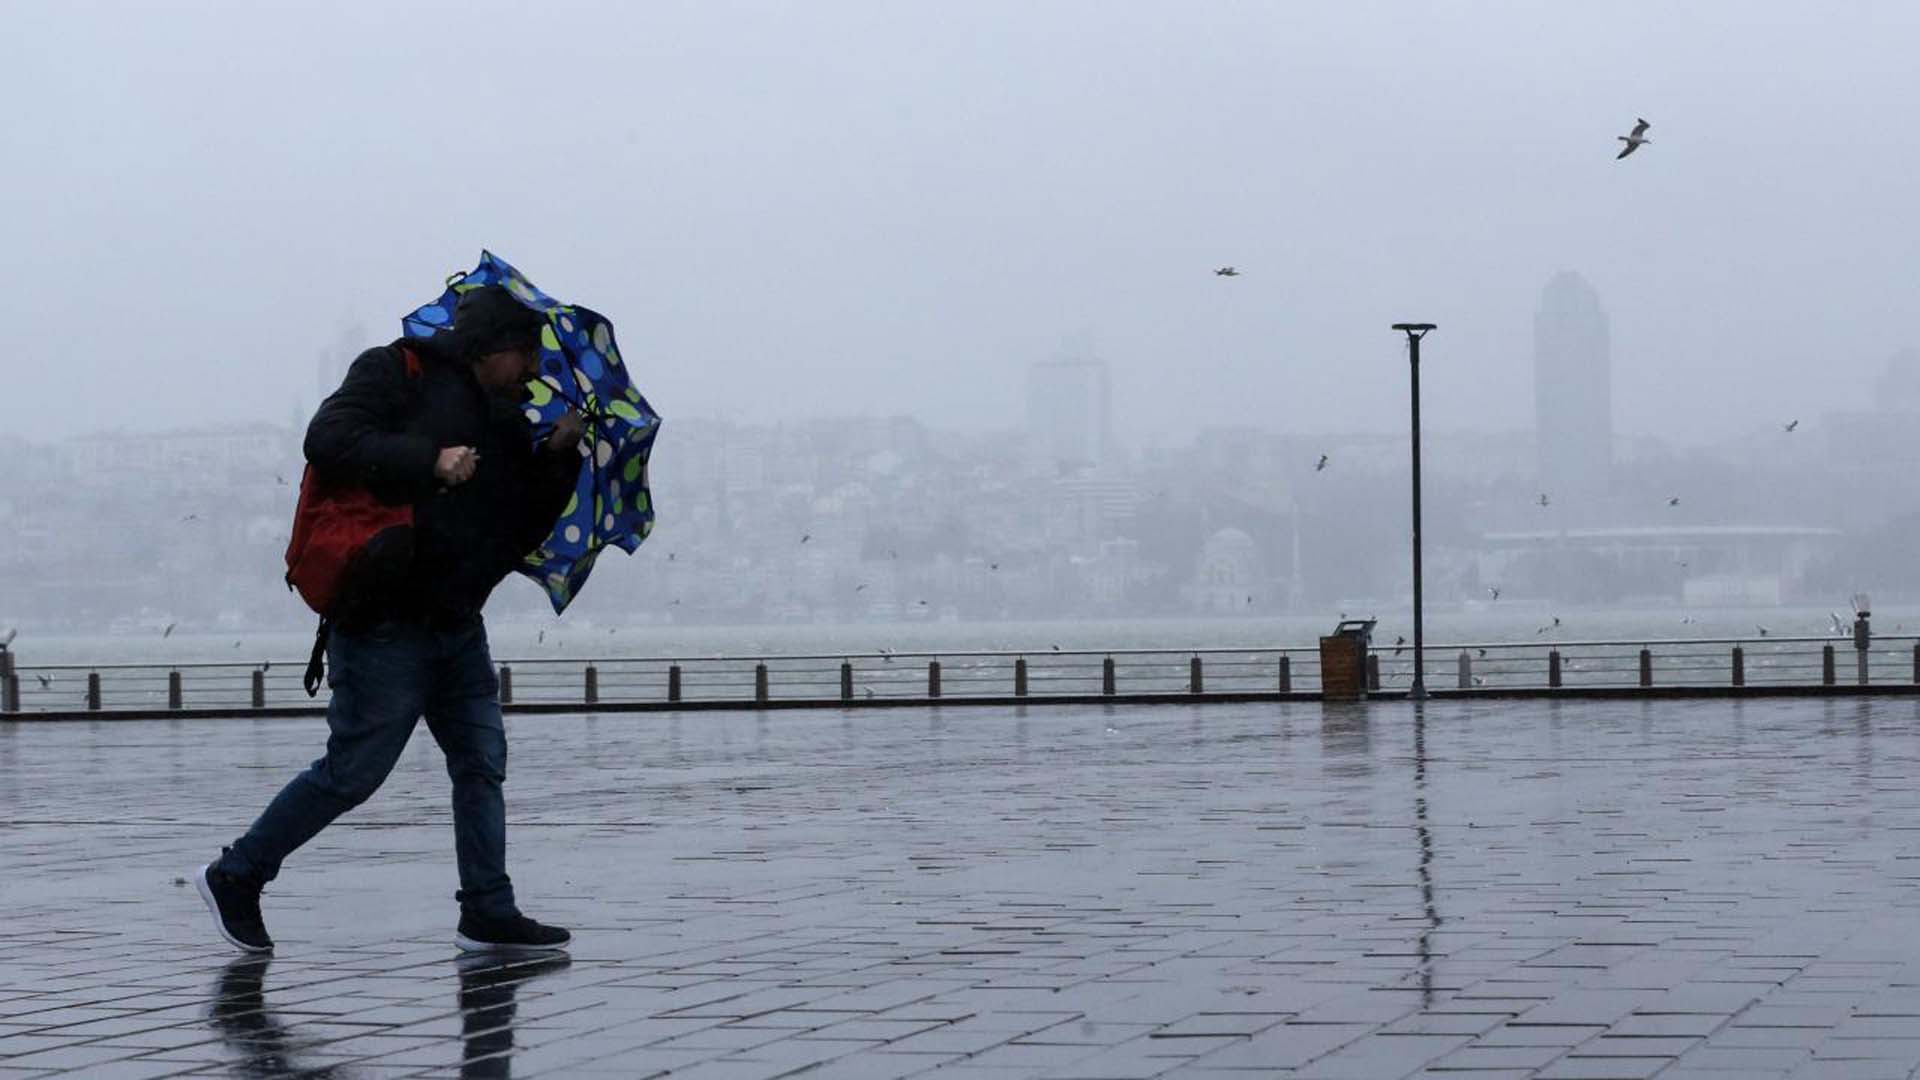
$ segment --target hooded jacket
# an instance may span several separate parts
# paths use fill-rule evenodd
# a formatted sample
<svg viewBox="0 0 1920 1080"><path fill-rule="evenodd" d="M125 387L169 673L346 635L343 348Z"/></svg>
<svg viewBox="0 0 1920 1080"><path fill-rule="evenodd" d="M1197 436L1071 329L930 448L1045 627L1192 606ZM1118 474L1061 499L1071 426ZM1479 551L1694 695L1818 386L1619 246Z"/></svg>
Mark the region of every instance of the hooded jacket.
<svg viewBox="0 0 1920 1080"><path fill-rule="evenodd" d="M486 392L469 366L428 339L403 339L365 352L356 359L339 389L325 400L308 426L304 446L306 460L328 481L363 485L383 502L415 507L411 541L371 555L383 565L354 578L334 620L349 629L361 629L389 618L451 626L479 614L492 590L546 538L574 489L582 460L576 450L557 452L534 446L531 424L519 405ZM478 467L466 483L444 488L433 475L442 447L471 446L479 451ZM400 346L404 344L421 359L421 375L409 377Z"/></svg>

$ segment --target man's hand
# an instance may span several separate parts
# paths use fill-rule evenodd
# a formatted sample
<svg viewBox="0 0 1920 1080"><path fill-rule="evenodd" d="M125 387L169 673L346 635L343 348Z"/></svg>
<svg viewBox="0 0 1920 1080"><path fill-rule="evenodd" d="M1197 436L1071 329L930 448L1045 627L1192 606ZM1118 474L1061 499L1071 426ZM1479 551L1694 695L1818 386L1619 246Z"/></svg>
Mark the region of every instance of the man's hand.
<svg viewBox="0 0 1920 1080"><path fill-rule="evenodd" d="M574 451L580 442L585 430L585 421L578 411L572 411L561 416L555 423L546 443L548 449L557 453L565 453Z"/></svg>
<svg viewBox="0 0 1920 1080"><path fill-rule="evenodd" d="M439 453L434 469L435 478L443 485L449 487L458 485L472 478L477 467L480 455L474 447L443 447Z"/></svg>

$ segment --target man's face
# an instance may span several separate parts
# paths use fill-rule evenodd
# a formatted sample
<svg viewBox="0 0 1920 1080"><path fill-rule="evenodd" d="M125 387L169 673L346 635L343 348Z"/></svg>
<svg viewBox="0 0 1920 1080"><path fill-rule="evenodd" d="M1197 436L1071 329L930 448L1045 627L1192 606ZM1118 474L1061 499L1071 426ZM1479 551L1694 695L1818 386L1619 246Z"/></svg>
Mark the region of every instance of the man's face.
<svg viewBox="0 0 1920 1080"><path fill-rule="evenodd" d="M475 364L475 374L482 387L492 394L518 401L525 400L529 395L526 385L538 376L538 348L530 345L494 351L483 355Z"/></svg>

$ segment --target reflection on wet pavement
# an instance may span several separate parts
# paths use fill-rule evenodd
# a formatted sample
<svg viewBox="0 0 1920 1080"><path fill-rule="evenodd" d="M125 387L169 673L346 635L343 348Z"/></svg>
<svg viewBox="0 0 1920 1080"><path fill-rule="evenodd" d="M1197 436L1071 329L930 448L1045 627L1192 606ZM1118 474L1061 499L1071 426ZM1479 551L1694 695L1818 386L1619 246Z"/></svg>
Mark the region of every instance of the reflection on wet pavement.
<svg viewBox="0 0 1920 1080"><path fill-rule="evenodd" d="M416 740L387 788L291 860L263 904L280 951L271 961L231 960L184 879L319 748L309 720L0 725L0 890L11 917L0 931L0 1080L50 1075L689 1076L1064 1076L1906 1076L1920 1066L1920 937L1912 933L1920 852L1915 776L1920 708L1912 699L1851 699L1309 705L515 718L508 792L515 885L529 914L575 928L573 961L457 959L452 946L454 872L445 780L430 740Z"/></svg>

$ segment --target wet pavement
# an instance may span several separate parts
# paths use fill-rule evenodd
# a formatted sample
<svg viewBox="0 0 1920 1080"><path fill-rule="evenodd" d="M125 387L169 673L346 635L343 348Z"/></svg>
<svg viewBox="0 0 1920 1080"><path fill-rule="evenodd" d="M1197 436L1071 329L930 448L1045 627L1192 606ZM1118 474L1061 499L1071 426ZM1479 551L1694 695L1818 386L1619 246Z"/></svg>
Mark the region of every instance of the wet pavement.
<svg viewBox="0 0 1920 1080"><path fill-rule="evenodd" d="M510 861L525 910L576 930L571 960L491 962L456 958L448 787L431 739L420 733L385 790L293 857L264 900L277 955L247 962L217 939L187 878L321 747L314 719L0 724L0 1076L548 1076L1061 1078L1212 1077L1911 1077L1920 1069L1920 700L1889 699L1209 706L510 718Z"/></svg>

